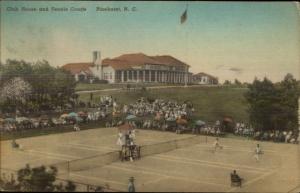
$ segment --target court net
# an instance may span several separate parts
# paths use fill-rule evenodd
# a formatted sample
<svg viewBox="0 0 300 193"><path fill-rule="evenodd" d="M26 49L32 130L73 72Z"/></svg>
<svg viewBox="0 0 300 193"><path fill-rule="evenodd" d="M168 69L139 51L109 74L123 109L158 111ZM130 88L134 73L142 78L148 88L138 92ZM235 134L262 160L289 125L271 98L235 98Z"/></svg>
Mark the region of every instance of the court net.
<svg viewBox="0 0 300 193"><path fill-rule="evenodd" d="M120 151L115 151L107 153L78 159L65 162L62 162L51 165L55 166L60 174L89 170L104 166L120 160ZM140 146L140 153L142 158L146 156L163 153L177 149L186 147L194 145L200 143L204 141L202 137L198 136L189 137L160 143Z"/></svg>

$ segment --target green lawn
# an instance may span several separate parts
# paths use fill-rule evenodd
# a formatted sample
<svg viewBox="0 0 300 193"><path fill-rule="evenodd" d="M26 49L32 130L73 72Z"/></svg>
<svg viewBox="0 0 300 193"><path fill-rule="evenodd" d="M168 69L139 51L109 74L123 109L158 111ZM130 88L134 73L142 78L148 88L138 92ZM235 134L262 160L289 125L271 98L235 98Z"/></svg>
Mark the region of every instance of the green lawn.
<svg viewBox="0 0 300 193"><path fill-rule="evenodd" d="M244 93L248 90L245 88L238 88L240 89L229 87L189 87L187 88L170 88L147 90L146 92L138 91L120 91L98 92L94 93L94 102L97 102L99 100L99 96L110 95L117 99L118 102L122 104L126 104L134 102L141 97L146 97L167 99L176 100L180 102L187 100L191 101L194 105L196 112L196 118L205 121L209 123L215 122L217 119L221 119L225 116L232 116L235 121L248 121L247 104L244 97ZM80 100L84 101L88 101L90 96L88 93L80 93Z"/></svg>
<svg viewBox="0 0 300 193"><path fill-rule="evenodd" d="M96 84L82 83L77 83L76 87L75 88L76 91L96 90L110 89L117 88L122 88L126 87L126 84L100 84L94 83ZM136 83L138 84L131 84L130 83L131 87L136 87L140 88L144 86L144 87L155 86L173 85L177 85L175 84L169 84L153 83L149 83L145 84L141 83Z"/></svg>

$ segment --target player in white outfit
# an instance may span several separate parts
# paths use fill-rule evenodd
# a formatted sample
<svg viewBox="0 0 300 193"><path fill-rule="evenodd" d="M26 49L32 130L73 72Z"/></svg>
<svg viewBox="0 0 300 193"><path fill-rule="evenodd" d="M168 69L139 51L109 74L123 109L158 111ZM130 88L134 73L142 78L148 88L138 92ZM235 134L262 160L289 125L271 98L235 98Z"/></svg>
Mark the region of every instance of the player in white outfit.
<svg viewBox="0 0 300 193"><path fill-rule="evenodd" d="M259 162L259 156L262 152L259 144L257 144L255 151L255 155L254 156L257 162L258 160Z"/></svg>
<svg viewBox="0 0 300 193"><path fill-rule="evenodd" d="M217 148L221 149L224 147L219 144L219 140L217 137L214 143L214 152L216 152Z"/></svg>

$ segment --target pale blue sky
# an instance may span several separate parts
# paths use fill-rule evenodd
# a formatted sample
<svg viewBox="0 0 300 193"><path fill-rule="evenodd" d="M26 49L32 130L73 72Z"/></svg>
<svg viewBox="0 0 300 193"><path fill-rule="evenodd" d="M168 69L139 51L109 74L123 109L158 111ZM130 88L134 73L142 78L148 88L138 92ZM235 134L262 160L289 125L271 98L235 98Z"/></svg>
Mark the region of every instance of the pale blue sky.
<svg viewBox="0 0 300 193"><path fill-rule="evenodd" d="M202 71L219 77L221 81L237 78L243 81L252 81L255 76L259 78L266 76L275 81L282 79L285 74L289 72L299 79L300 68L299 27L299 17L295 3L289 2L188 2L188 18L185 24L180 24L180 16L186 8L186 2L79 2L72 1L58 2L39 2L1 1L1 60L4 61L8 58L35 61L39 59L45 59L55 66L60 66L68 62L87 62L92 60L92 50L100 50L103 58L120 56L121 54L142 52L148 55L158 55L169 54L191 65L191 71L195 73ZM37 12L7 12L7 7L24 7L86 7L87 11L82 13L78 12L50 12L45 13ZM133 12L95 12L97 7L136 7L137 11Z"/></svg>

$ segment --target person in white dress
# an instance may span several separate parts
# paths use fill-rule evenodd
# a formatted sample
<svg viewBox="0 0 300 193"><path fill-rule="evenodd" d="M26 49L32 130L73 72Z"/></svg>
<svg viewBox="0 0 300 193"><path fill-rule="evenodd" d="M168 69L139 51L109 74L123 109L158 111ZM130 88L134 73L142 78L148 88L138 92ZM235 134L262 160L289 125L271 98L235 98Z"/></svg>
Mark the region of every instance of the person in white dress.
<svg viewBox="0 0 300 193"><path fill-rule="evenodd" d="M123 139L122 141L123 137L123 133L121 132L118 133L117 145L121 146L122 148L123 143Z"/></svg>

